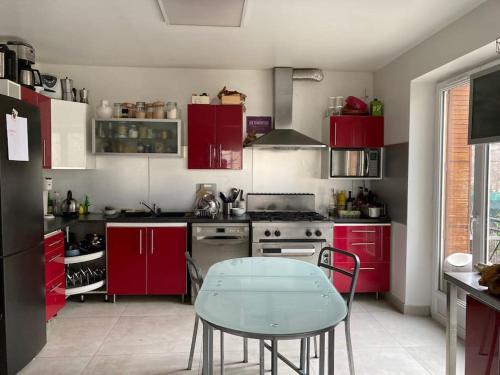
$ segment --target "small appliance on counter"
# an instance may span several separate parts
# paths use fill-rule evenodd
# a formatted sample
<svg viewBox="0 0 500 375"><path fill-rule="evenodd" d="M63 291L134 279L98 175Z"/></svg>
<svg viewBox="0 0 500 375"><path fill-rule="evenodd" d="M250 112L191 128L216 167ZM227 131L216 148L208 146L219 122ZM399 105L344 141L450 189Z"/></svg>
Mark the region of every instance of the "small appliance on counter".
<svg viewBox="0 0 500 375"><path fill-rule="evenodd" d="M332 148L330 152L330 169L329 173L331 178L349 178L372 179L378 179L382 178L382 164L383 148L349 149L334 149Z"/></svg>
<svg viewBox="0 0 500 375"><path fill-rule="evenodd" d="M216 197L217 192L217 188L216 184L209 184L205 183L203 184L197 184L197 189L195 203L195 207L194 212L195 216L208 217L214 218L217 217L220 211L220 204Z"/></svg>
<svg viewBox="0 0 500 375"><path fill-rule="evenodd" d="M33 68L35 61L35 50L29 43L18 40L0 40L0 44L3 44L7 46L9 50L15 52L17 60L17 76L15 82L30 88L39 92L43 90L41 74L38 70Z"/></svg>
<svg viewBox="0 0 500 375"><path fill-rule="evenodd" d="M62 215L67 217L78 216L79 205L75 199L73 199L72 192L70 189L67 193L67 198L63 201L61 205L61 209Z"/></svg>
<svg viewBox="0 0 500 375"><path fill-rule="evenodd" d="M41 77L42 79L43 90L41 94L54 99L62 99L62 85L60 79L54 75L49 74L44 72Z"/></svg>
<svg viewBox="0 0 500 375"><path fill-rule="evenodd" d="M53 212L49 209L53 206L50 204L49 194L50 196L50 191L52 191L53 186L53 182L52 178L48 177L44 177L43 186L43 198L44 218L46 219L50 219L55 218Z"/></svg>

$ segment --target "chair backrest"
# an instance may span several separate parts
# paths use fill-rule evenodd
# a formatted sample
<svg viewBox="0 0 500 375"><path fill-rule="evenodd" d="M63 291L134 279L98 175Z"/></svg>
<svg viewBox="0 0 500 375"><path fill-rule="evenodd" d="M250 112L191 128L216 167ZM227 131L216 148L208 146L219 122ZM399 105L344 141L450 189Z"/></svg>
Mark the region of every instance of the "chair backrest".
<svg viewBox="0 0 500 375"><path fill-rule="evenodd" d="M349 318L353 299L357 283L359 273L360 263L359 259L357 255L343 250L330 247L326 247L321 250L319 257L318 263L318 267L322 267L330 270L334 273L337 272L350 278L351 278L351 282L348 295L347 296L347 307L348 309L347 318ZM336 267L333 261L335 252L353 259L353 266L351 270ZM323 256L325 252L329 253L328 257ZM322 260L327 258L329 263L326 263Z"/></svg>
<svg viewBox="0 0 500 375"><path fill-rule="evenodd" d="M190 255L189 252L185 252L185 255L187 263L188 270L191 282L192 288L192 292L193 294L192 299L193 303L196 299L198 293L202 286L203 282L203 275L200 268L198 266L194 261Z"/></svg>

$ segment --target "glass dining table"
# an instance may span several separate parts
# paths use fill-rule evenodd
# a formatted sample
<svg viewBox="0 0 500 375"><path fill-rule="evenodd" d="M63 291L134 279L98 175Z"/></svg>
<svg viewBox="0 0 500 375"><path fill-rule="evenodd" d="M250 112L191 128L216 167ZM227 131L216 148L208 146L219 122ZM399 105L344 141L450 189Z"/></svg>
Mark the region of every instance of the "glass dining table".
<svg viewBox="0 0 500 375"><path fill-rule="evenodd" d="M328 374L333 374L334 352L334 328L348 315L346 302L333 286L324 270L313 264L297 260L272 257L253 257L227 260L213 265L208 271L195 303L195 310L203 323L203 375L213 375L213 329L246 338L260 339L260 373L264 374L264 348L271 350L271 373L276 375L278 370L277 361L281 359L290 366L295 366L278 352L278 341L283 340L300 339L303 344L309 337L320 336L319 365L319 374L325 374L325 340L328 335ZM301 363L294 369L299 373L306 374L305 362L301 357Z"/></svg>

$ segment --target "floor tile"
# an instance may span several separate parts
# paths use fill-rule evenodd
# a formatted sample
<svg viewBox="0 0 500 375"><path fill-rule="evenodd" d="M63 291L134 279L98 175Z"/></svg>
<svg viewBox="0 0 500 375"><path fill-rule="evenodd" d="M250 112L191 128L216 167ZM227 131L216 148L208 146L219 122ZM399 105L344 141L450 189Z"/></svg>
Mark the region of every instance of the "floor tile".
<svg viewBox="0 0 500 375"><path fill-rule="evenodd" d="M121 316L118 321L104 341L100 349L98 354L103 355L136 354L164 354L172 352L185 352L189 351L191 340L191 332L195 315L191 313L181 316L176 315L156 316Z"/></svg>
<svg viewBox="0 0 500 375"><path fill-rule="evenodd" d="M105 303L102 296L87 296L84 303L74 300L67 300L65 307L59 312L58 317L67 318L91 317L114 316L120 316L123 312L127 304L123 302L113 303L109 302Z"/></svg>
<svg viewBox="0 0 500 375"><path fill-rule="evenodd" d="M101 346L102 342L117 321L119 317L97 317L93 318L89 317L73 318L60 318L58 317L47 324L47 344L39 355L42 357L51 357L64 356L68 357L85 356L92 356L98 349Z"/></svg>
<svg viewBox="0 0 500 375"><path fill-rule="evenodd" d="M180 297L146 296L136 296L132 297L120 296L117 299L118 303L125 303L126 305L122 315L127 316L153 316L172 315L188 313L194 313L194 306L187 303L181 303Z"/></svg>
<svg viewBox="0 0 500 375"><path fill-rule="evenodd" d="M70 374L74 375L81 374L84 369L90 361L92 357L54 357L50 358L38 357L34 360L19 373L19 375L65 375Z"/></svg>
<svg viewBox="0 0 500 375"><path fill-rule="evenodd" d="M433 375L444 375L446 366L445 367L446 350L444 346L424 346L420 347L412 347L406 348L410 355ZM457 348L457 375L463 375L465 371L465 355L463 342L459 341Z"/></svg>
<svg viewBox="0 0 500 375"><path fill-rule="evenodd" d="M405 315L395 311L393 312L374 312L370 314L394 337L399 344L405 347L410 346L434 346L438 345L444 347L445 343L445 329L433 320L427 317Z"/></svg>

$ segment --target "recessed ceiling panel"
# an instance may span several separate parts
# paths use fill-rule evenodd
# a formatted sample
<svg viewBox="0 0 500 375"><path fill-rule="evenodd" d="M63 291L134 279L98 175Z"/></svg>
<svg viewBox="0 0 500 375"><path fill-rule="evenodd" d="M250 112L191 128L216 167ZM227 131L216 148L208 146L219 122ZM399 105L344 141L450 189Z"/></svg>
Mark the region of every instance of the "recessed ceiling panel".
<svg viewBox="0 0 500 375"><path fill-rule="evenodd" d="M240 27L243 20L245 5L245 0L158 0L162 13L166 22L171 25L211 26L226 27Z"/></svg>

